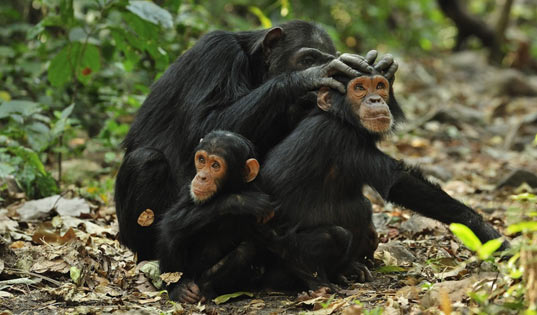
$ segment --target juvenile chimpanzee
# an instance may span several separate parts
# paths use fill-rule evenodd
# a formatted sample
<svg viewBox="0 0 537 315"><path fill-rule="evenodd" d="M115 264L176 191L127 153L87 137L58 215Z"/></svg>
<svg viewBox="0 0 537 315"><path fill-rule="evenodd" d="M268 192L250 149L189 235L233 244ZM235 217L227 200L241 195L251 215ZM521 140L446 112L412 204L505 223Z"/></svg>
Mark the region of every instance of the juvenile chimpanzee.
<svg viewBox="0 0 537 315"><path fill-rule="evenodd" d="M377 238L371 221L372 211L370 203L362 193L363 186L367 184L375 189L384 199L445 223L457 222L469 226L482 242L501 236L474 211L448 195L438 186L426 180L418 168L405 165L380 151L376 146L376 142L393 127L394 123L402 116L402 112L393 95L393 91L386 77L377 74L370 76L361 76L351 80L340 78L347 83L346 95L328 88L322 88L318 94L318 109L300 123L294 131L268 154L262 172L263 186L280 205L272 224L278 225L299 224L298 234L304 248L314 247L327 228L339 227L352 235L350 259L345 266L341 266L327 274L330 279L339 275L358 272L361 280L368 280L370 275L363 263L365 259L372 256L377 244ZM303 256L302 261L311 261L310 270L324 270L330 263L329 259L308 259L308 250L297 253ZM317 249L330 252L333 248Z"/></svg>
<svg viewBox="0 0 537 315"><path fill-rule="evenodd" d="M171 299L191 303L213 297L217 294L227 293L248 288L261 279L263 268L262 264L258 264L256 239L263 240L259 223L265 223L273 216L275 207L271 202L268 195L258 190L254 181L259 171L259 164L255 157L252 143L240 135L226 131L213 131L205 136L196 148L194 158L196 174L190 183L185 184L178 200L165 215L158 225L159 231L158 254L161 272L184 272L180 281L168 288Z"/></svg>
<svg viewBox="0 0 537 315"><path fill-rule="evenodd" d="M373 71L373 65L377 53L373 50L364 58L358 55L346 54L336 57L336 50L327 33L316 25L301 21L293 21L269 29L240 32L217 31L206 34L195 45L176 60L152 87L123 143L126 153L117 177L115 189L115 201L120 233L119 240L137 253L139 260L154 258L155 225L142 227L137 224L138 215L147 209L153 209L157 223L165 210L173 203L182 184L192 178L191 155L200 137L215 129L223 129L237 132L245 136L255 144L261 161L267 151L284 138L315 105L315 91L322 86L329 86L344 92L344 86L330 76L338 73L352 76ZM398 66L389 55L374 66L387 77L392 78Z"/></svg>

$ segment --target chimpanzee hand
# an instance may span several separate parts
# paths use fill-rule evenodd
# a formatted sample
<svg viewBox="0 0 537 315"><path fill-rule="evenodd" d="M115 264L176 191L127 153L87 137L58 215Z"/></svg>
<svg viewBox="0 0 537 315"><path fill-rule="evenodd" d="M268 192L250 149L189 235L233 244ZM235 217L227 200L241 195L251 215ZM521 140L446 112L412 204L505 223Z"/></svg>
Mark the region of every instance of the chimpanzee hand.
<svg viewBox="0 0 537 315"><path fill-rule="evenodd" d="M324 86L336 89L342 93L345 93L345 87L342 83L331 77L337 73L341 73L350 77L355 77L359 76L363 73L370 73L374 71L373 67L367 63L365 58L357 55L345 54L336 58L325 64L311 67L300 72L299 71L300 78L299 80L307 90L315 90ZM353 60L350 63L352 67L348 65L344 58L348 60Z"/></svg>
<svg viewBox="0 0 537 315"><path fill-rule="evenodd" d="M170 290L169 295L169 299L183 303L187 303L194 304L200 302L205 302L206 298L202 295L199 288L197 284L192 281L188 279L181 279L179 283L174 288Z"/></svg>
<svg viewBox="0 0 537 315"><path fill-rule="evenodd" d="M232 194L228 196L223 200L218 203L220 203L219 212L222 214L229 214L242 215L246 214L250 215L254 215L259 223L267 223L274 215L274 211L276 208L269 195L258 191L247 191L240 194Z"/></svg>
<svg viewBox="0 0 537 315"><path fill-rule="evenodd" d="M339 58L348 65L354 68L359 70L364 69L364 63L371 66L374 66L374 69L382 74L390 83L393 83L394 75L398 68L398 65L391 54L384 55L380 61L376 65L374 63L379 53L375 50L372 50L367 53L365 57L359 55L346 53L341 55Z"/></svg>

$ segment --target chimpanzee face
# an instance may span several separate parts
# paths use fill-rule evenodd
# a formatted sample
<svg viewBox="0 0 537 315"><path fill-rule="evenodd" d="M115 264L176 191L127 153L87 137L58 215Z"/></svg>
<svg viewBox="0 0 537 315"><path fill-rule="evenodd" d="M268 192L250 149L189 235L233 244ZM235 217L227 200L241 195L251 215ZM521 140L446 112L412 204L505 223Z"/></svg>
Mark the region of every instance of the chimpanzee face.
<svg viewBox="0 0 537 315"><path fill-rule="evenodd" d="M265 57L265 62L268 66L268 72L267 77L269 78L282 73L304 70L310 67L325 64L336 57L336 50L331 39L325 31L311 24L299 21L294 21L272 29L267 32L263 45Z"/></svg>
<svg viewBox="0 0 537 315"><path fill-rule="evenodd" d="M226 176L227 170L227 162L221 156L214 154L210 154L204 150L198 150L195 155L195 160L196 174L191 184L191 196L195 202L203 202L209 199L221 188Z"/></svg>
<svg viewBox="0 0 537 315"><path fill-rule="evenodd" d="M361 76L348 81L345 98L338 98L334 101L335 98L331 97L331 93L338 93L327 88L321 88L318 94L317 103L318 107L325 111L350 111L360 126L374 134L382 134L391 130L394 121L393 116L387 103L390 96L390 86L388 81L382 75L374 75L370 76ZM355 120L351 117L350 120Z"/></svg>
<svg viewBox="0 0 537 315"><path fill-rule="evenodd" d="M209 133L202 139L196 148L196 152L194 156L194 162L196 174L192 180L190 187L191 197L195 203L203 203L209 200L218 193L238 191L246 184L254 180L258 175L260 166L258 161L254 158L253 145L245 138L237 134L227 131L216 130Z"/></svg>
<svg viewBox="0 0 537 315"><path fill-rule="evenodd" d="M374 133L384 133L391 129L393 122L393 117L387 104L389 97L389 82L381 75L365 76L356 78L350 81L347 86L347 100L352 107L353 112L355 113L363 127Z"/></svg>

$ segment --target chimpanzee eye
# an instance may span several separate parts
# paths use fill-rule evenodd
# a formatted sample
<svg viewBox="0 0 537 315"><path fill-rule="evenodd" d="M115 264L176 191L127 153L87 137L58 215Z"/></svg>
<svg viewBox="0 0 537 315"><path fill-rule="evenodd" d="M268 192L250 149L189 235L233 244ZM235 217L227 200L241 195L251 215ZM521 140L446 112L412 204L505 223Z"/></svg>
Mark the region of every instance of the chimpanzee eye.
<svg viewBox="0 0 537 315"><path fill-rule="evenodd" d="M315 63L315 59L311 56L305 56L300 62L303 66L307 66L308 67L314 64Z"/></svg>
<svg viewBox="0 0 537 315"><path fill-rule="evenodd" d="M386 87L384 83L380 82L377 84L376 90L377 89L385 89Z"/></svg>
<svg viewBox="0 0 537 315"><path fill-rule="evenodd" d="M358 90L360 91L364 91L365 89L362 84L356 84L354 88L354 89L358 91Z"/></svg>
<svg viewBox="0 0 537 315"><path fill-rule="evenodd" d="M217 162L213 162L212 167L214 169L218 170L220 168L220 164Z"/></svg>
<svg viewBox="0 0 537 315"><path fill-rule="evenodd" d="M205 162L205 160L203 156L199 156L198 158L198 162L204 164Z"/></svg>

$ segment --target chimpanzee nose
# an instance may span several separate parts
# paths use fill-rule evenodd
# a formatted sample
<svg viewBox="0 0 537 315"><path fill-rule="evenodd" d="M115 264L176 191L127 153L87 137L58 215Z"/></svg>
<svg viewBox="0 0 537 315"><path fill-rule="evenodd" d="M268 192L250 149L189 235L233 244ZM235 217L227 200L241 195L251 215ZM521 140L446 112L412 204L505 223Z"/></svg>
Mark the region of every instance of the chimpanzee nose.
<svg viewBox="0 0 537 315"><path fill-rule="evenodd" d="M374 96L370 96L368 100L371 103L377 103L381 102L382 98L381 97L377 95L372 95Z"/></svg>

